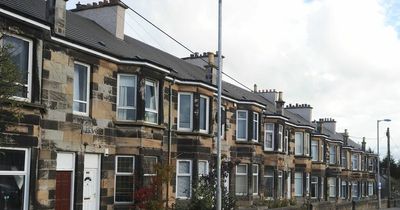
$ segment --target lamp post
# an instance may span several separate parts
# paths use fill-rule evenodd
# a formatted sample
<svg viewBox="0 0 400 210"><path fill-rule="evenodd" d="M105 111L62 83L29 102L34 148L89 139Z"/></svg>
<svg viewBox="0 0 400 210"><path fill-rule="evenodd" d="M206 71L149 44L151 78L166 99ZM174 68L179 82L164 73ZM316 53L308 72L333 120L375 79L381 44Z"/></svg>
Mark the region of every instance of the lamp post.
<svg viewBox="0 0 400 210"><path fill-rule="evenodd" d="M377 153L378 157L377 166L377 176L378 194L378 209L381 209L381 190L380 173L380 161L379 144L379 123L383 121L384 122L389 122L392 120L388 119L384 119L382 120L377 120Z"/></svg>

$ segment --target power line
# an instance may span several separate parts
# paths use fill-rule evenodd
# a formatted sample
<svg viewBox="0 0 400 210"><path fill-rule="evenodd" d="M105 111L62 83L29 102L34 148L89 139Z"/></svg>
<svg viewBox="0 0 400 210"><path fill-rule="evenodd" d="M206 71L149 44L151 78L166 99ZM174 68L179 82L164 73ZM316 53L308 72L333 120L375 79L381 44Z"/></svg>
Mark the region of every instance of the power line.
<svg viewBox="0 0 400 210"><path fill-rule="evenodd" d="M194 54L195 52L193 51L188 47L170 35L165 31L153 23L145 17L138 12L136 11L128 5L126 3L122 2L123 3L128 7L128 9L135 13L137 15L148 23L152 26L154 27L169 38L191 53ZM224 72L221 73L234 81L244 87L250 91L252 91L252 89L248 87L231 76ZM202 58L199 58L206 63L208 63L207 61Z"/></svg>

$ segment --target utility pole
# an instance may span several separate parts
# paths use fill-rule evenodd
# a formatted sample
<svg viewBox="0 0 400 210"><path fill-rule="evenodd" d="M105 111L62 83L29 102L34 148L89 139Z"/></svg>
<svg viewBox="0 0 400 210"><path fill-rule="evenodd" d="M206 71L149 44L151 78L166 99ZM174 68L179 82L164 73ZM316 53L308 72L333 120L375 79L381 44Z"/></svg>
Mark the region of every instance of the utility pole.
<svg viewBox="0 0 400 210"><path fill-rule="evenodd" d="M216 204L216 210L221 210L222 204L222 200L221 177L221 133L222 121L221 123L222 117L221 109L222 87L222 0L219 0L218 7L218 72L218 82L217 80L218 86L218 94L217 101L218 105L217 108L218 112L217 145L217 184L216 195L217 199Z"/></svg>
<svg viewBox="0 0 400 210"><path fill-rule="evenodd" d="M388 164L387 165L388 184L388 205L389 209L391 207L390 203L391 199L391 181L390 160L391 156L390 149L390 131L388 126L386 134L387 138L387 146L388 150L387 151L388 154L387 155L388 159L387 157Z"/></svg>

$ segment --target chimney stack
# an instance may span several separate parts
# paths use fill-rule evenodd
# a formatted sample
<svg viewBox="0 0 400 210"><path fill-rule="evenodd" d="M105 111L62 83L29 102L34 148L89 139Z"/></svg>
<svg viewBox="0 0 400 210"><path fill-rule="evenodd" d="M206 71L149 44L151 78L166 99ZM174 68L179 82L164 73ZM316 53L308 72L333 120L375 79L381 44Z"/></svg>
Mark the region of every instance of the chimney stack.
<svg viewBox="0 0 400 210"><path fill-rule="evenodd" d="M276 102L275 100L276 106L276 108L277 114L284 115L284 107L285 101L283 101L283 92L281 91L278 92L278 98Z"/></svg>
<svg viewBox="0 0 400 210"><path fill-rule="evenodd" d="M284 109L287 109L294 113L299 115L309 122L311 122L312 116L312 109L311 105L307 104L297 104L297 103L294 105L290 104Z"/></svg>
<svg viewBox="0 0 400 210"><path fill-rule="evenodd" d="M363 137L362 146L362 151L364 151L365 153L366 149L366 144L365 137Z"/></svg>
<svg viewBox="0 0 400 210"><path fill-rule="evenodd" d="M201 53L195 52L188 57L182 58L184 60L189 63L205 69L206 73L206 77L207 81L209 81L210 84L217 85L217 80L218 56L218 52L215 53L211 52L205 52ZM223 55L222 58L224 58Z"/></svg>
<svg viewBox="0 0 400 210"><path fill-rule="evenodd" d="M105 0L103 1L99 1L98 3L94 2L93 4L79 4L81 3L76 4L76 8L70 11L92 20L99 24L101 26L108 31L113 34L118 38L124 40L125 10L129 7L119 0Z"/></svg>
<svg viewBox="0 0 400 210"><path fill-rule="evenodd" d="M66 2L69 0L47 0L46 3L46 19L52 24L52 28L54 33L61 36L65 36L66 18Z"/></svg>
<svg viewBox="0 0 400 210"><path fill-rule="evenodd" d="M258 92L257 88L257 84L254 84L254 93L257 93Z"/></svg>
<svg viewBox="0 0 400 210"><path fill-rule="evenodd" d="M344 145L347 146L348 146L348 140L349 136L348 131L346 128L343 136L344 138Z"/></svg>

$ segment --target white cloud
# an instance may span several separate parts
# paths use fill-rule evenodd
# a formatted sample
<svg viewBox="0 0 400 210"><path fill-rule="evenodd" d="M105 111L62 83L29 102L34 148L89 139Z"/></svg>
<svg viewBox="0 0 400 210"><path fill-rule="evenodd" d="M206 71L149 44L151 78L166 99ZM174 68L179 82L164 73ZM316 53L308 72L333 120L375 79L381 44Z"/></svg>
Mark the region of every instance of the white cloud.
<svg viewBox="0 0 400 210"><path fill-rule="evenodd" d="M224 71L238 78L250 87L256 82L259 88L284 90L286 102L308 103L314 106L314 118L329 117L337 119L339 132L347 128L352 136L358 137L366 136L368 145L374 148L376 140L370 138L376 137L376 120L389 117L394 121L389 124L381 124L382 136L387 125L392 128L392 141L395 154L400 154L400 141L396 141L400 136L395 128L400 126L400 99L400 74L398 70L400 66L400 42L395 28L387 24L385 9L379 0L316 0L306 3L302 0L254 0L250 1L230 0L223 2L223 53L226 57L224 65ZM217 46L217 1L207 0L200 1L176 0L138 0L132 1L124 0L132 7L178 39L196 51L215 51ZM132 27L126 26L127 33L180 57L190 54L144 23L129 11L127 19ZM76 1L69 1L69 5L76 3ZM382 139L382 150L385 143Z"/></svg>

